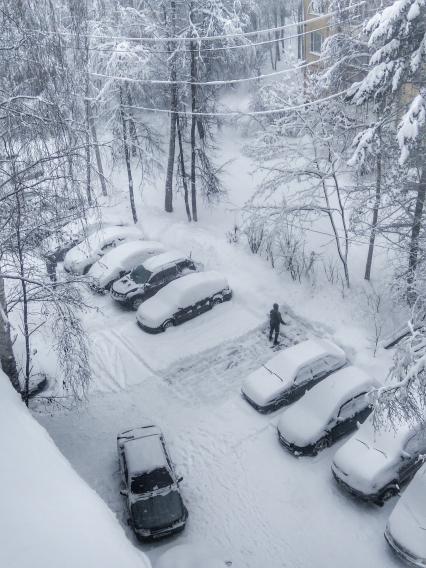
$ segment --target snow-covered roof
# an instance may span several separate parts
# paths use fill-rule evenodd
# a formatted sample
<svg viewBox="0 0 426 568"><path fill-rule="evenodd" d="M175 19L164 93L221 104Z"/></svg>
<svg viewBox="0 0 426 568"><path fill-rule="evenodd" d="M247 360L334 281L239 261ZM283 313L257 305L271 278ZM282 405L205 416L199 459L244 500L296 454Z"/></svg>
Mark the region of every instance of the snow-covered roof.
<svg viewBox="0 0 426 568"><path fill-rule="evenodd" d="M152 471L160 468L167 467L167 462L160 436L158 433L150 432L141 437L126 441L124 447L128 471L130 475Z"/></svg>
<svg viewBox="0 0 426 568"><path fill-rule="evenodd" d="M205 298L210 297L226 288L228 283L225 277L217 271L209 271L205 272L192 272L173 281L163 288L154 296L142 304L138 310L137 316L140 321L154 327L161 325L167 318L172 316L179 308L183 308L192 305Z"/></svg>
<svg viewBox="0 0 426 568"><path fill-rule="evenodd" d="M414 558L418 558L426 562L426 462L416 474L399 500L389 518L387 529L397 544L401 546L409 552Z"/></svg>
<svg viewBox="0 0 426 568"><path fill-rule="evenodd" d="M168 251L158 255L144 262L143 266L150 272L155 272L159 268L167 264L177 262L186 259L187 255L179 251Z"/></svg>
<svg viewBox="0 0 426 568"><path fill-rule="evenodd" d="M318 359L327 355L333 355L340 359L345 360L345 355L343 350L331 342L325 339L311 339L299 343L284 350L265 364L265 367L270 371L277 374L282 378L292 381L300 368Z"/></svg>
<svg viewBox="0 0 426 568"><path fill-rule="evenodd" d="M0 370L0 450L2 457L0 472L0 499L1 505L0 528L1 537L0 556L0 566L6 568L50 568L54 567L69 568L97 567L108 568L150 568L150 563L146 556L129 541L115 516L97 493L86 484L56 446L44 428L34 419L10 384L5 374ZM21 536L25 534L25 546Z"/></svg>
<svg viewBox="0 0 426 568"><path fill-rule="evenodd" d="M262 406L266 405L283 392L291 387L295 377L300 368L321 358L327 355L331 355L341 361L343 366L346 359L345 355L342 349L327 340L321 339L312 339L300 343L284 350L264 364L264 366L256 370L247 377L243 383L242 390L248 397L256 403Z"/></svg>
<svg viewBox="0 0 426 568"><path fill-rule="evenodd" d="M126 268L127 261L137 257L139 255L142 257L151 253L155 253L157 250L159 254L166 249L160 242L154 241L145 241L137 240L123 243L109 251L98 261L93 265L89 272L89 275L95 277L99 277L106 271L116 268Z"/></svg>
<svg viewBox="0 0 426 568"><path fill-rule="evenodd" d="M295 444L303 447L318 440L324 431L331 418L336 417L340 408L344 403L357 396L379 386L379 384L361 369L353 366L348 366L333 373L306 393L301 399L284 411L278 424L278 429L286 439ZM368 402L366 399L366 407Z"/></svg>

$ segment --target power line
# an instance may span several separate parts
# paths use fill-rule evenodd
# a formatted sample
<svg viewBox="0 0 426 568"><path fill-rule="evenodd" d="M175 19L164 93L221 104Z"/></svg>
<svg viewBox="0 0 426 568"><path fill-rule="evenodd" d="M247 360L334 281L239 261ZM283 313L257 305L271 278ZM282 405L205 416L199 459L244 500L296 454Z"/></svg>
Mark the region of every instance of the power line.
<svg viewBox="0 0 426 568"><path fill-rule="evenodd" d="M213 41L219 41L232 38L249 37L269 33L278 32L287 29L322 20L329 17L349 11L366 4L366 0L361 1L363 2L341 9L326 13L316 17L276 27L248 32L241 32L237 33L212 36L200 36L190 37L186 36L170 37L139 37L117 36L109 36L94 34L77 34L81 37L86 37L92 39L99 39L133 41L153 43L176 42L190 42ZM62 35L75 36L75 32L61 31L48 31L30 28L25 31L38 33L42 35Z"/></svg>
<svg viewBox="0 0 426 568"><path fill-rule="evenodd" d="M154 79L141 79L118 76L109 75L93 72L89 72L89 75L101 78L143 84L174 85L216 86L221 86L231 84L236 84L254 81L287 74L318 64L330 58L328 56L314 61L295 67L257 76L235 79L210 81L192 82L188 80L175 80L177 81Z"/></svg>
<svg viewBox="0 0 426 568"><path fill-rule="evenodd" d="M298 105L275 109L271 109L259 111L250 111L246 112L240 111L214 112L194 112L175 110L147 107L124 105L124 108L153 112L191 116L229 117L253 116L266 115L280 114L291 111L299 110L337 98L347 93L347 89L344 90L324 98Z"/></svg>

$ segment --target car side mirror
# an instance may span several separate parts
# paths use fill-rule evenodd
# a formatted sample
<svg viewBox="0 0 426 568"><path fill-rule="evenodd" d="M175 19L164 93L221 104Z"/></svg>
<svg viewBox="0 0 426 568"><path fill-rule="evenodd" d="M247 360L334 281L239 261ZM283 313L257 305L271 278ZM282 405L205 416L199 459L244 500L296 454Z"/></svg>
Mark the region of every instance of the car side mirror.
<svg viewBox="0 0 426 568"><path fill-rule="evenodd" d="M129 496L128 495L128 493L127 489L121 489L120 492L121 495L125 497Z"/></svg>
<svg viewBox="0 0 426 568"><path fill-rule="evenodd" d="M131 518L127 518L127 524L129 527L133 527L133 523Z"/></svg>
<svg viewBox="0 0 426 568"><path fill-rule="evenodd" d="M181 476L177 479L177 483L181 483L183 480L183 476Z"/></svg>
<svg viewBox="0 0 426 568"><path fill-rule="evenodd" d="M411 457L413 456L409 453L403 450L401 452L401 457L406 460L413 458Z"/></svg>

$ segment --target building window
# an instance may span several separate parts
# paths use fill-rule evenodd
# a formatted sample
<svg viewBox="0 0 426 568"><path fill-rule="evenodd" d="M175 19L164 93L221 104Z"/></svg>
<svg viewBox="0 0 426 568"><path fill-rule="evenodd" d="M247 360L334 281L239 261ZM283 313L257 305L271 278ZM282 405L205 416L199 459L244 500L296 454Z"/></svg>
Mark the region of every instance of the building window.
<svg viewBox="0 0 426 568"><path fill-rule="evenodd" d="M317 31L313 31L310 35L310 49L311 53L318 54L322 53L321 52L322 45L323 41L323 37L321 33Z"/></svg>

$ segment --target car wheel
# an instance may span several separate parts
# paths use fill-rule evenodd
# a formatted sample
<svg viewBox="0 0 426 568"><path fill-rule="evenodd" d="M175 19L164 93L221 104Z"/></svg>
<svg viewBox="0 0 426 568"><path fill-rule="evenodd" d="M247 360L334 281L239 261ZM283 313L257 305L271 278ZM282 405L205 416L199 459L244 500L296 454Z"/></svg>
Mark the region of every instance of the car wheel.
<svg viewBox="0 0 426 568"><path fill-rule="evenodd" d="M222 303L223 302L223 298L220 296L215 296L213 299L213 305L217 305Z"/></svg>
<svg viewBox="0 0 426 568"><path fill-rule="evenodd" d="M378 504L382 507L386 501L387 501L398 494L398 490L396 486L394 485L389 485L391 486L387 486L381 494L380 497Z"/></svg>
<svg viewBox="0 0 426 568"><path fill-rule="evenodd" d="M132 302L132 307L134 311L138 310L138 309L143 302L143 299L140 297L136 297Z"/></svg>
<svg viewBox="0 0 426 568"><path fill-rule="evenodd" d="M331 438L330 440L329 436L324 436L324 437L317 441L314 447L314 453L315 455L329 447L330 447L331 443Z"/></svg>
<svg viewBox="0 0 426 568"><path fill-rule="evenodd" d="M171 327L174 326L174 321L172 320L167 320L163 323L162 327L163 331L167 331L165 330Z"/></svg>

